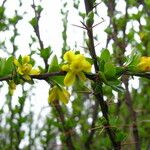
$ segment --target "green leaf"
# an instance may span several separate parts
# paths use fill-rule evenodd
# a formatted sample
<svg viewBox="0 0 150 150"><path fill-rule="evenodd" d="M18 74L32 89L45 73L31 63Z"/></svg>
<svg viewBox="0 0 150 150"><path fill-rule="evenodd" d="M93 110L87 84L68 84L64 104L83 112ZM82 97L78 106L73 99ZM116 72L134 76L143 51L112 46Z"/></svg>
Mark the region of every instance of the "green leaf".
<svg viewBox="0 0 150 150"><path fill-rule="evenodd" d="M49 66L48 72L53 72L61 70L60 69L58 62L58 60L56 54L52 59L52 60Z"/></svg>
<svg viewBox="0 0 150 150"><path fill-rule="evenodd" d="M116 68L111 62L107 62L106 64L105 62L104 69L104 73L107 79L110 79L115 78L116 72Z"/></svg>
<svg viewBox="0 0 150 150"><path fill-rule="evenodd" d="M87 26L92 26L94 22L94 12L92 11L91 10L88 14L86 21Z"/></svg>
<svg viewBox="0 0 150 150"><path fill-rule="evenodd" d="M91 64L93 64L93 59L86 57L86 60Z"/></svg>
<svg viewBox="0 0 150 150"><path fill-rule="evenodd" d="M113 79L115 80L107 81L109 85L116 85L114 86L120 85L121 81L118 79Z"/></svg>
<svg viewBox="0 0 150 150"><path fill-rule="evenodd" d="M60 85L64 86L64 76L53 76L55 77L51 77L51 80L56 83Z"/></svg>
<svg viewBox="0 0 150 150"><path fill-rule="evenodd" d="M114 90L118 92L124 92L123 86L122 88L119 84L120 84L120 81L117 79L109 81L107 79L105 76L106 75L102 72L99 72L99 76L101 80L102 81L107 85L109 86Z"/></svg>
<svg viewBox="0 0 150 150"><path fill-rule="evenodd" d="M52 54L51 47L46 47L48 48L45 48L41 50L40 51L40 56L45 59L48 59L51 55Z"/></svg>
<svg viewBox="0 0 150 150"><path fill-rule="evenodd" d="M118 77L123 74L123 73L125 70L125 68L121 67L116 67L116 76Z"/></svg>
<svg viewBox="0 0 150 150"><path fill-rule="evenodd" d="M34 28L37 26L38 22L37 18L32 18L32 20L28 22L32 25L33 29Z"/></svg>
<svg viewBox="0 0 150 150"><path fill-rule="evenodd" d="M100 59L106 61L104 62L110 61L110 53L107 49L103 49L101 53Z"/></svg>
<svg viewBox="0 0 150 150"><path fill-rule="evenodd" d="M23 123L27 121L27 117L22 117L18 119L18 122L22 124Z"/></svg>
<svg viewBox="0 0 150 150"><path fill-rule="evenodd" d="M20 131L20 139L23 139L25 135L25 131Z"/></svg>
<svg viewBox="0 0 150 150"><path fill-rule="evenodd" d="M24 104L25 98L23 97L19 97L19 102L22 106Z"/></svg>
<svg viewBox="0 0 150 150"><path fill-rule="evenodd" d="M40 4L39 6L38 4L37 8L37 12L40 13L41 13L43 9Z"/></svg>
<svg viewBox="0 0 150 150"><path fill-rule="evenodd" d="M126 138L126 134L120 131L121 132L117 132L116 137L116 141L122 141Z"/></svg>
<svg viewBox="0 0 150 150"><path fill-rule="evenodd" d="M52 60L49 66L48 72L55 72L60 71L60 65L58 64L58 60L56 54L52 59ZM64 85L63 80L64 82L64 76L53 76L55 77L51 77L50 80L53 80L51 81L58 83L56 84Z"/></svg>
<svg viewBox="0 0 150 150"><path fill-rule="evenodd" d="M14 64L13 63L14 57L9 57L7 60L3 69L3 76L8 75L12 73L14 68Z"/></svg>
<svg viewBox="0 0 150 150"><path fill-rule="evenodd" d="M112 34L112 28L111 27L107 27L105 30L106 33L108 34Z"/></svg>
<svg viewBox="0 0 150 150"><path fill-rule="evenodd" d="M105 62L104 60L100 59L100 57L96 57L98 58L99 68L99 70L102 72L104 72L104 68Z"/></svg>
<svg viewBox="0 0 150 150"><path fill-rule="evenodd" d="M12 24L17 24L20 19L21 21L22 17L23 16L16 15L15 17L11 18L9 18L9 23Z"/></svg>
<svg viewBox="0 0 150 150"><path fill-rule="evenodd" d="M79 11L79 16L80 16L84 19L86 17L86 13L80 12Z"/></svg>
<svg viewBox="0 0 150 150"><path fill-rule="evenodd" d="M0 58L0 75L1 77L4 76L11 74L14 68L13 62L14 58L13 57L9 57L7 60L3 58Z"/></svg>
<svg viewBox="0 0 150 150"><path fill-rule="evenodd" d="M7 59L1 58L0 59L0 74L1 78L3 75L3 71L5 66L6 60Z"/></svg>
<svg viewBox="0 0 150 150"><path fill-rule="evenodd" d="M137 69L137 64L139 63L141 55L140 54L135 52L136 51L133 51L130 57L127 57L127 61L126 61L125 65L127 68L127 70L132 71L136 71Z"/></svg>
<svg viewBox="0 0 150 150"><path fill-rule="evenodd" d="M107 83L108 85L107 80L104 73L100 71L99 74L99 76L102 82L103 81L106 85Z"/></svg>
<svg viewBox="0 0 150 150"><path fill-rule="evenodd" d="M121 92L123 93L124 92L124 88L118 85L117 86L115 85L110 85L114 91Z"/></svg>
<svg viewBox="0 0 150 150"><path fill-rule="evenodd" d="M150 6L150 1L148 0L144 0L144 1L149 8Z"/></svg>
<svg viewBox="0 0 150 150"><path fill-rule="evenodd" d="M0 7L0 18L1 20L4 16L5 7L1 6Z"/></svg>

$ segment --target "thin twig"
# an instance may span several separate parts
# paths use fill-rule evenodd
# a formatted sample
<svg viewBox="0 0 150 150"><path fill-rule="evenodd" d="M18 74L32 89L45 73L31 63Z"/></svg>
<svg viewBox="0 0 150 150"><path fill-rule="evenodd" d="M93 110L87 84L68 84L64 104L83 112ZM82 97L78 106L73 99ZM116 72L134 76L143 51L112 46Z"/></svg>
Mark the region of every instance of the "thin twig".
<svg viewBox="0 0 150 150"><path fill-rule="evenodd" d="M42 40L41 37L40 33L39 20L41 16L41 12L43 11L37 12L36 9L35 1L33 0L32 8L33 8L35 15L35 17L37 21L37 24L34 28L33 26L34 30L34 31L37 37L39 42L41 52L44 48L44 45ZM48 69L49 64L48 66L48 60L44 58L43 58L45 66L45 71L49 70Z"/></svg>

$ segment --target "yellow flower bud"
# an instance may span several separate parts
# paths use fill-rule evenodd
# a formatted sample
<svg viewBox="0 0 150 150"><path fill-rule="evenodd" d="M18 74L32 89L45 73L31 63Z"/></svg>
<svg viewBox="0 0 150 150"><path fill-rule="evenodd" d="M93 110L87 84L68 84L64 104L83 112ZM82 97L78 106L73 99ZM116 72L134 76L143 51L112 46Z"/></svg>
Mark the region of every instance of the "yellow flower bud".
<svg viewBox="0 0 150 150"><path fill-rule="evenodd" d="M9 91L10 95L13 95L15 88L16 90L16 85L14 81L12 80L10 81L9 82Z"/></svg>
<svg viewBox="0 0 150 150"><path fill-rule="evenodd" d="M65 104L67 104L69 100L70 96L69 92L65 89L62 87L54 86L49 92L48 102L50 103L56 100L60 100L61 101Z"/></svg>
<svg viewBox="0 0 150 150"><path fill-rule="evenodd" d="M23 65L25 63L29 63L30 61L30 56L27 55L23 57L22 59Z"/></svg>

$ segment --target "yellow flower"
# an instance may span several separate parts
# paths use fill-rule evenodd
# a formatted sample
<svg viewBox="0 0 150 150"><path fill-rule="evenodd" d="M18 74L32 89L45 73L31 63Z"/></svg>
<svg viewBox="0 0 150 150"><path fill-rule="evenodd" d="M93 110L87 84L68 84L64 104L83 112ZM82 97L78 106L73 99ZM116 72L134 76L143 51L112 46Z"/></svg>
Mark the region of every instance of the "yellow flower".
<svg viewBox="0 0 150 150"><path fill-rule="evenodd" d="M140 58L140 61L138 65L137 66L140 71L145 71L146 72L150 71L150 57L146 57L144 56Z"/></svg>
<svg viewBox="0 0 150 150"><path fill-rule="evenodd" d="M64 54L64 60L68 63L62 66L62 70L67 72L66 77L65 75L64 83L67 87L68 86L72 85L75 81L76 77L79 77L80 80L86 80L86 76L85 76L84 72L90 72L91 70L91 65L82 54L76 54L72 51L69 51Z"/></svg>
<svg viewBox="0 0 150 150"><path fill-rule="evenodd" d="M65 104L67 104L69 100L70 95L68 91L62 87L54 86L49 92L48 102L50 102L48 103L52 102L56 100L59 100L63 102Z"/></svg>
<svg viewBox="0 0 150 150"><path fill-rule="evenodd" d="M73 72L77 73L82 71L83 69L82 62L83 61L75 60L70 64L70 70Z"/></svg>
<svg viewBox="0 0 150 150"><path fill-rule="evenodd" d="M36 75L40 74L40 70L38 69L33 69L31 64L30 63L30 56L27 55L27 56L22 57L21 62L20 62L16 59L15 58L14 63L17 68L17 72L21 75L22 75L24 79L28 80L32 80L31 79L30 75Z"/></svg>
<svg viewBox="0 0 150 150"><path fill-rule="evenodd" d="M9 83L9 91L10 95L13 95L15 88L16 90L16 85L14 81L12 80L10 81L9 81L8 85Z"/></svg>
<svg viewBox="0 0 150 150"><path fill-rule="evenodd" d="M75 56L75 55L73 51L69 51L65 53L63 59L64 57L64 60L68 61L70 64L72 62Z"/></svg>

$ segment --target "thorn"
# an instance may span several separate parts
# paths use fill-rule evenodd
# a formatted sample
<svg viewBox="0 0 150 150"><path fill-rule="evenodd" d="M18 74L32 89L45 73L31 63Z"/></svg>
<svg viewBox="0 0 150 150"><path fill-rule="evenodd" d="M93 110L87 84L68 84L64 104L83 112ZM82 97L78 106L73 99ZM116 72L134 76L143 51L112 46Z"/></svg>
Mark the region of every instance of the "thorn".
<svg viewBox="0 0 150 150"><path fill-rule="evenodd" d="M99 133L99 135L103 133L102 132L104 131L104 129L103 127Z"/></svg>
<svg viewBox="0 0 150 150"><path fill-rule="evenodd" d="M91 27L94 28L104 22L105 21L102 17L102 21L98 23Z"/></svg>
<svg viewBox="0 0 150 150"><path fill-rule="evenodd" d="M78 25L72 24L71 25L84 29L86 29L86 28Z"/></svg>
<svg viewBox="0 0 150 150"><path fill-rule="evenodd" d="M96 3L93 7L92 9L96 8L96 7L102 3L101 1L100 3Z"/></svg>
<svg viewBox="0 0 150 150"><path fill-rule="evenodd" d="M96 47L101 44L99 43L94 46L95 47Z"/></svg>
<svg viewBox="0 0 150 150"><path fill-rule="evenodd" d="M88 28L84 22L80 21L82 25L86 28L87 31L88 29Z"/></svg>
<svg viewBox="0 0 150 150"><path fill-rule="evenodd" d="M79 46L82 48L88 50L88 48L87 47Z"/></svg>

